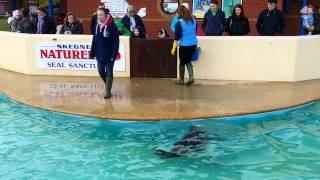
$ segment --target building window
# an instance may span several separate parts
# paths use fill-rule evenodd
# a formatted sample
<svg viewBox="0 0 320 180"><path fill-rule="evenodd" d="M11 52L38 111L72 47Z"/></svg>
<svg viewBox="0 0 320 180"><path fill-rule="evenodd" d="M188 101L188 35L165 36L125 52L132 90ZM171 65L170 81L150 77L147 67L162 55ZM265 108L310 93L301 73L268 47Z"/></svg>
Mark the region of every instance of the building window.
<svg viewBox="0 0 320 180"><path fill-rule="evenodd" d="M36 13L37 7L42 6L42 7L46 7L47 9L48 5L48 0L27 0L26 2L29 7L30 12L32 13ZM60 11L61 0L52 0L53 10L53 14L58 14Z"/></svg>
<svg viewBox="0 0 320 180"><path fill-rule="evenodd" d="M161 0L160 4L160 8L164 14L168 15L172 15L176 13L180 4L179 0Z"/></svg>

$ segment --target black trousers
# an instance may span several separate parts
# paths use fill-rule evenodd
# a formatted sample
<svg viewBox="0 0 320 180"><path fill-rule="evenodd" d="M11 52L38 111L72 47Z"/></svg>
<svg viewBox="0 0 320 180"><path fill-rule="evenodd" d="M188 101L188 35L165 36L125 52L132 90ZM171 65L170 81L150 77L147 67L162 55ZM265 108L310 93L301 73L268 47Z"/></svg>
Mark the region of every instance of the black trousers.
<svg viewBox="0 0 320 180"><path fill-rule="evenodd" d="M197 46L198 45L195 45L191 46L180 46L179 53L180 62L180 66L184 66L189 63L191 62L192 57L196 50Z"/></svg>
<svg viewBox="0 0 320 180"><path fill-rule="evenodd" d="M98 68L98 72L101 78L105 81L106 76L111 77L113 77L113 72L114 62L116 61L112 61L110 60L104 61L98 60L97 62Z"/></svg>

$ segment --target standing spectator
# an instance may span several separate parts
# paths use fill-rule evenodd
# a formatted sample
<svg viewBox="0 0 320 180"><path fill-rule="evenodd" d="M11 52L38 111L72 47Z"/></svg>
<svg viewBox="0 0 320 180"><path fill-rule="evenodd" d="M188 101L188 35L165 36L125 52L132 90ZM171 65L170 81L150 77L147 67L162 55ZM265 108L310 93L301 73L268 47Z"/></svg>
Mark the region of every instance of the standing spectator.
<svg viewBox="0 0 320 180"><path fill-rule="evenodd" d="M178 14L174 16L172 23L171 22L170 28L173 33L175 33L175 29L176 23L180 20L178 18ZM189 4L187 3L183 3L180 5L185 6L189 11Z"/></svg>
<svg viewBox="0 0 320 180"><path fill-rule="evenodd" d="M96 28L93 37L90 55L91 59L96 58L98 65L98 71L100 76L105 83L105 94L104 98L107 99L111 98L111 90L113 82L113 69L115 61L118 55L119 49L119 35L118 30L116 26L113 22L111 15L109 15L107 9L103 8L99 8L97 11L97 19L98 17Z"/></svg>
<svg viewBox="0 0 320 180"><path fill-rule="evenodd" d="M127 15L122 18L122 22L126 28L132 32L135 27L140 27L143 33L146 34L146 30L143 22L140 16L136 15L134 8L132 5L129 5L127 9Z"/></svg>
<svg viewBox="0 0 320 180"><path fill-rule="evenodd" d="M315 28L312 34L315 35L316 35L320 34L320 9L318 12L314 14L314 26Z"/></svg>
<svg viewBox="0 0 320 180"><path fill-rule="evenodd" d="M226 28L226 32L228 32L230 36L241 36L246 35L250 32L250 28L248 19L244 14L243 8L241 4L239 4L235 6L232 16L229 17L227 21Z"/></svg>
<svg viewBox="0 0 320 180"><path fill-rule="evenodd" d="M137 39L146 39L146 37L141 27L138 26L133 29L132 38Z"/></svg>
<svg viewBox="0 0 320 180"><path fill-rule="evenodd" d="M131 37L132 35L132 34L128 29L124 27L123 23L121 21L117 21L116 19L115 24L117 27L120 35L123 36L127 36Z"/></svg>
<svg viewBox="0 0 320 180"><path fill-rule="evenodd" d="M75 16L76 15L72 13L68 13L64 21L65 21L63 26L60 32L60 34L83 34L83 26L80 21L77 20Z"/></svg>
<svg viewBox="0 0 320 180"><path fill-rule="evenodd" d="M163 28L161 28L158 32L158 38L163 39L167 39L169 36L167 30Z"/></svg>
<svg viewBox="0 0 320 180"><path fill-rule="evenodd" d="M11 31L14 32L20 32L19 27L18 27L21 20L21 15L19 10L14 10L12 13L12 17L13 17L9 24L10 26Z"/></svg>
<svg viewBox="0 0 320 180"><path fill-rule="evenodd" d="M268 0L267 9L263 10L260 14L258 18L256 26L258 33L262 36L276 36L282 34L284 30L285 26L284 17L281 11L276 8L277 0Z"/></svg>
<svg viewBox="0 0 320 180"><path fill-rule="evenodd" d="M97 12L95 11L91 18L90 27L92 36L95 32L97 21ZM98 7L98 9L102 8L106 8L105 7L104 3L100 3Z"/></svg>
<svg viewBox="0 0 320 180"><path fill-rule="evenodd" d="M34 18L30 16L28 10L24 8L23 8L20 10L21 14L21 18L22 17L20 22L19 23L19 24L18 28L21 33L24 33L33 34L35 29L35 22Z"/></svg>
<svg viewBox="0 0 320 180"><path fill-rule="evenodd" d="M174 55L175 53L175 48L177 45L177 41L179 41L180 50L179 51L180 64L179 69L179 73L180 79L176 80L176 84L182 85L186 85L188 86L194 83L193 66L191 62L192 57L196 50L198 41L196 35L197 28L197 24L195 19L191 14L185 7L186 6L179 6L178 10L179 20L176 25L175 32L175 36L174 47L171 53ZM187 68L189 76L189 80L185 83L184 84L185 67L186 66L187 66Z"/></svg>
<svg viewBox="0 0 320 180"><path fill-rule="evenodd" d="M37 16L36 23L36 34L55 34L56 30L56 26L52 18L47 16L46 11L47 10L43 7L38 7L37 12L38 18Z"/></svg>
<svg viewBox="0 0 320 180"><path fill-rule="evenodd" d="M207 36L221 36L225 30L226 21L225 17L225 13L219 8L219 5L217 0L211 0L210 3L210 9L205 13L202 26L202 30L204 31Z"/></svg>
<svg viewBox="0 0 320 180"><path fill-rule="evenodd" d="M305 7L301 10L303 23L303 28L305 32L306 36L308 33L308 35L312 35L313 31L315 30L314 21L315 17L314 16L314 8L312 4L309 4L309 5Z"/></svg>

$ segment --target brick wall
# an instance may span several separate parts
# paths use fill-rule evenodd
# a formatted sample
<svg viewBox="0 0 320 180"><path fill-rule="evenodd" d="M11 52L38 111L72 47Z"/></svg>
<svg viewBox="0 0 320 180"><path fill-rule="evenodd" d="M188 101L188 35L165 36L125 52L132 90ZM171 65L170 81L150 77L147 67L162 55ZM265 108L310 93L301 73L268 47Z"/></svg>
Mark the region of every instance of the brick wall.
<svg viewBox="0 0 320 180"><path fill-rule="evenodd" d="M0 14L5 14L6 10L7 11L10 13L12 10L11 11L12 7L12 2L10 1L6 1L8 2L0 2Z"/></svg>
<svg viewBox="0 0 320 180"><path fill-rule="evenodd" d="M4 3L1 3L0 1L0 14L5 14L5 8L4 5L5 7Z"/></svg>
<svg viewBox="0 0 320 180"><path fill-rule="evenodd" d="M97 8L100 1L96 0L67 0L66 3L66 5L68 12L72 12L76 14L77 18L81 20L84 26L85 33L89 33L90 31L90 27L89 29L91 16L93 14L96 8Z"/></svg>
<svg viewBox="0 0 320 180"><path fill-rule="evenodd" d="M163 27L168 30L173 16L167 16L161 15L159 8L160 6L160 0L129 0L129 4L134 5L137 10L145 6L147 9L148 16L143 19L146 26L147 30L148 37L152 38L156 37L159 29ZM85 32L88 33L89 31L90 18L92 14L98 5L99 1L97 0L67 0L67 9L77 14L84 24L85 28ZM251 32L250 35L257 35L255 26L257 18L259 14L262 10L266 8L267 4L267 0L243 0L244 11L246 15L249 19L251 28ZM293 29L289 26L297 26L297 23L289 22L293 25L287 24L287 29ZM278 0L278 8L282 9L283 0ZM184 0L186 1L180 0L189 3L192 8L192 0ZM201 21L199 18L198 23L200 27ZM222 1L220 0L220 5Z"/></svg>

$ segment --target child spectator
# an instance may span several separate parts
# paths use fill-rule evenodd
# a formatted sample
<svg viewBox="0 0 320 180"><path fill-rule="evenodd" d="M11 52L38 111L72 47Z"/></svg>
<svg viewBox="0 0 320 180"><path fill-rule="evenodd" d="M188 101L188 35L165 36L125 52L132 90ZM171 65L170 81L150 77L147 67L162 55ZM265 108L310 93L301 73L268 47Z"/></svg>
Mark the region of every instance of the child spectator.
<svg viewBox="0 0 320 180"><path fill-rule="evenodd" d="M169 36L167 31L163 28L161 28L158 33L158 37L161 39L167 39Z"/></svg>
<svg viewBox="0 0 320 180"><path fill-rule="evenodd" d="M133 33L132 38L137 39L146 39L146 37L141 27L137 27L133 28Z"/></svg>
<svg viewBox="0 0 320 180"><path fill-rule="evenodd" d="M19 29L19 23L21 20L21 15L19 10L14 10L12 13L12 17L13 17L10 21L9 26L10 24L10 28L12 32L20 32Z"/></svg>
<svg viewBox="0 0 320 180"><path fill-rule="evenodd" d="M132 33L125 27L124 26L122 22L121 21L117 21L116 19L115 24L117 27L120 35L123 36L127 36L131 37Z"/></svg>
<svg viewBox="0 0 320 180"><path fill-rule="evenodd" d="M303 27L305 31L305 34L311 35L315 28L314 25L314 8L312 4L309 4L309 5L305 7L301 10L303 22Z"/></svg>

